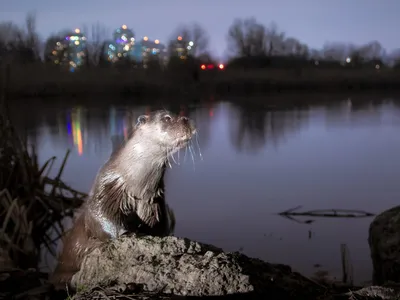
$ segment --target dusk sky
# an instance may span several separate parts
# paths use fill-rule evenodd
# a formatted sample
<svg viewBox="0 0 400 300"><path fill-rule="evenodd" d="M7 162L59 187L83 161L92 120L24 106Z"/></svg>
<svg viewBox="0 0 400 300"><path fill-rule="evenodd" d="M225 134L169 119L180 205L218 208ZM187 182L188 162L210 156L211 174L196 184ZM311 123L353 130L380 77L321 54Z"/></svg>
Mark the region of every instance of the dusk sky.
<svg viewBox="0 0 400 300"><path fill-rule="evenodd" d="M124 24L133 29L137 37L141 37L146 35L151 39L159 39L164 42L169 39L178 25L195 21L202 25L210 36L210 51L218 56L222 56L227 48L227 31L235 18L254 17L260 22L266 25L275 20L279 29L314 48L321 48L326 41L341 41L362 44L376 39L389 51L400 47L400 39L398 33L400 26L400 19L397 15L400 11L400 0L255 0L205 0L199 1L182 0L156 1L118 0L87 0L83 1L73 0L64 1L46 0L29 1L25 0L0 0L0 21L13 21L18 24L23 24L27 12L34 11L37 16L37 28L42 38L46 38L50 34L66 28L74 29L85 24L89 25L98 21L104 24L111 31Z"/></svg>

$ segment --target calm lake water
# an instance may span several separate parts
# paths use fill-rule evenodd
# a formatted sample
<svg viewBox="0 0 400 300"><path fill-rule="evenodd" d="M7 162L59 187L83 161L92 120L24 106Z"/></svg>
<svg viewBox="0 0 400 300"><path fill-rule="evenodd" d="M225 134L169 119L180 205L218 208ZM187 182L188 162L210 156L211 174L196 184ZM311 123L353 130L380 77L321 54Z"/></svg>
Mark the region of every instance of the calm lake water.
<svg viewBox="0 0 400 300"><path fill-rule="evenodd" d="M246 106L247 99L242 99L242 105L233 104L228 99L175 107L174 112L188 115L195 120L199 131L198 140L203 159L180 155L180 163L167 171L166 177L167 199L176 216L176 235L215 245L229 251L239 250L252 257L257 257L270 262L288 264L298 271L309 276L320 270L328 271L333 277L341 278L341 244L347 244L355 282L371 281L372 269L368 244L368 228L372 218L343 218L297 217L293 221L276 213L302 205L299 211L326 209L364 210L375 214L399 204L400 195L400 107L393 99L377 99L354 102L351 98L333 102L328 105L276 108L263 105ZM60 163L68 148L72 150L63 178L68 184L81 191L88 192L98 170L108 158L115 144L122 140L127 130L126 116L128 111L137 116L158 107L129 105L101 106L70 105L66 101L62 104L41 104L35 107L31 104L18 104L18 111L24 113L15 115L18 127L28 130L30 141L38 146L41 163L55 154Z"/></svg>

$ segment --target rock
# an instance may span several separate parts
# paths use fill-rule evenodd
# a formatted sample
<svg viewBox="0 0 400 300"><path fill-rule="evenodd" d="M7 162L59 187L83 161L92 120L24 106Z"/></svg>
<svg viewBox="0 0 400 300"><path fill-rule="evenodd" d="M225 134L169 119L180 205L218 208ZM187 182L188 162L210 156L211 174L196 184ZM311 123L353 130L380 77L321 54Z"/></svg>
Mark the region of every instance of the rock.
<svg viewBox="0 0 400 300"><path fill-rule="evenodd" d="M210 245L203 244L183 238L171 237L162 238L145 236L141 237L132 236L114 240L100 249L95 250L85 258L80 271L74 275L71 284L75 289L83 291L93 290L97 287L114 287L123 290L128 286L139 286L142 292L159 292L183 296L210 296L233 295L263 296L264 297L274 295L274 299L311 299L326 292L326 288L311 280L291 270L289 266L277 264L270 264L257 259L251 258L239 253L225 253L220 249Z"/></svg>
<svg viewBox="0 0 400 300"><path fill-rule="evenodd" d="M381 300L399 299L400 295L400 292L398 288L383 287L377 286L369 286L371 287L366 287L358 290L356 291L351 291L347 293L338 296L335 298L339 300L342 299L355 299L353 300L360 299L383 299Z"/></svg>
<svg viewBox="0 0 400 300"><path fill-rule="evenodd" d="M371 224L369 230L369 244L373 266L373 284L381 285L387 282L400 282L400 206L397 206L381 213L377 216L375 218Z"/></svg>

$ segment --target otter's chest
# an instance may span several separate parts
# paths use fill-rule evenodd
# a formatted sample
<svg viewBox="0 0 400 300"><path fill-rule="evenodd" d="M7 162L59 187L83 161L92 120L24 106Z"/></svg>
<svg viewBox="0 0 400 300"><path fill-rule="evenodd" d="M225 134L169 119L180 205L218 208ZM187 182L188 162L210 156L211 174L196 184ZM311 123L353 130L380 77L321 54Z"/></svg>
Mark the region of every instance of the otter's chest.
<svg viewBox="0 0 400 300"><path fill-rule="evenodd" d="M105 217L101 217L103 218L99 218L99 222L103 231L108 235L109 235L111 239L114 239L119 237L124 234L127 230L126 230L125 226L124 226L113 221Z"/></svg>

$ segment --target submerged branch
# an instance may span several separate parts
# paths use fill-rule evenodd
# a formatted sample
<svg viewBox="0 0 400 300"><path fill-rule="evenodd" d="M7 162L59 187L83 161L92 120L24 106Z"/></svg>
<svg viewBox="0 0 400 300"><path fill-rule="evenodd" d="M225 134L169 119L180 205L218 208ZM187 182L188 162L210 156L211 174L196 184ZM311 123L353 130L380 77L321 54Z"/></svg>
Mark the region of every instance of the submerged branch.
<svg viewBox="0 0 400 300"><path fill-rule="evenodd" d="M297 210L301 208L301 206L297 206L297 207L278 213L279 215L284 216L305 216L322 217L326 217L349 218L358 218L375 216L375 214L373 213L368 212L360 210L335 209L315 210L311 210L303 212L295 212L295 210Z"/></svg>

